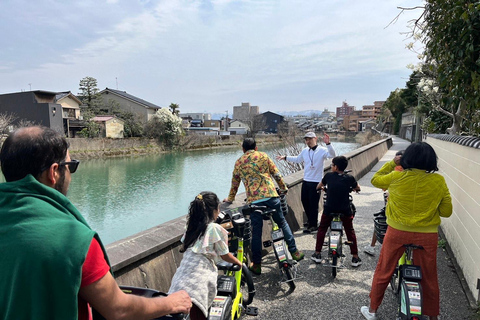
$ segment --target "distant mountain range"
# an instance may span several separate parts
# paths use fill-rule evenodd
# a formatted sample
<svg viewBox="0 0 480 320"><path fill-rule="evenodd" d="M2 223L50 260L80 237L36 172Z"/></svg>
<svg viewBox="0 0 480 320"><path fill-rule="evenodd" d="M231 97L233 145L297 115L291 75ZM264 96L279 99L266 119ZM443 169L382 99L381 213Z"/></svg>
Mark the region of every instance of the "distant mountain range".
<svg viewBox="0 0 480 320"><path fill-rule="evenodd" d="M271 111L271 112L279 114L283 116L290 117L299 115L304 116L309 116L312 114L320 114L325 110L305 110L303 111L281 111L279 112L275 111ZM227 115L224 113L212 113L211 116L212 116L212 120L219 120ZM231 116L233 115L229 114L229 118L233 117Z"/></svg>

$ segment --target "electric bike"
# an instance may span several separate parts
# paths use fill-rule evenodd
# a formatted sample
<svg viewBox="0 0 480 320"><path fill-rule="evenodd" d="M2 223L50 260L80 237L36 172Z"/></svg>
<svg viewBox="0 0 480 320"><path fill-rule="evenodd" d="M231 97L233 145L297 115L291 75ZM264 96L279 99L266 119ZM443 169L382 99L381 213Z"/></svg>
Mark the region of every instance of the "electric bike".
<svg viewBox="0 0 480 320"><path fill-rule="evenodd" d="M149 298L153 298L158 297L167 296L167 294L153 289L136 287L130 286L119 286L122 291L127 294L132 294ZM151 320L184 320L188 319L188 315L183 314L181 313L175 314L167 315L157 318ZM92 308L92 316L93 320L107 320L103 316L99 314L96 310Z"/></svg>
<svg viewBox="0 0 480 320"><path fill-rule="evenodd" d="M252 303L255 292L253 280L250 271L245 263L246 261L245 248L248 248L251 240L251 227L250 220L245 218L242 213L240 207L226 210L220 212L215 222L218 223L229 232L229 251L236 256L238 260L242 263L242 267L234 264L223 261L217 264L217 269L225 273L217 277L217 292L212 305L209 310L208 320L233 320L238 319L245 314L254 316L258 315L258 308L247 306ZM124 286L119 287L126 293L149 297L167 296L166 294L153 289ZM175 315L168 315L154 320L190 320L189 315L177 314ZM99 320L105 320L94 310L94 319Z"/></svg>
<svg viewBox="0 0 480 320"><path fill-rule="evenodd" d="M413 250L418 249L423 249L423 247L415 244L404 244L405 252L399 260L398 265L390 281L391 287L397 297L398 305L398 309L397 320L417 320L428 319L423 314L423 292L420 282L422 279L421 266L413 265Z"/></svg>
<svg viewBox="0 0 480 320"><path fill-rule="evenodd" d="M290 293L294 291L296 287L294 280L298 278L298 263L292 257L288 249L288 247L284 239L283 231L279 228L277 224L273 219L273 215L277 210L266 206L261 206L253 204L248 204L244 210L244 213L249 214L255 213L261 215L264 220L270 220L272 227L271 238L273 239L262 242L264 247L268 247L273 246L273 250L282 276L281 283L287 283L290 289Z"/></svg>
<svg viewBox="0 0 480 320"><path fill-rule="evenodd" d="M219 275L217 279L217 294L209 311L209 320L217 320L238 319L244 314L255 316L258 315L258 308L247 306L252 303L255 294L255 290L252 276L245 262L247 261L245 251L249 246L251 239L251 225L250 220L245 218L240 207L226 210L220 212L216 221L229 232L229 251L236 256L238 260L242 263L242 267L223 261L217 264L218 269L224 271L224 275Z"/></svg>
<svg viewBox="0 0 480 320"><path fill-rule="evenodd" d="M399 261L390 281L390 285L397 299L398 307L397 320L401 320L405 319L412 320L418 320L427 319L423 315L423 291L420 283L422 275L420 266L414 265L413 258L413 250L418 249L423 249L423 247L415 244L404 244L405 251ZM374 214L374 220L375 234L378 242L383 243L388 226L386 222L385 207L379 212Z"/></svg>
<svg viewBox="0 0 480 320"><path fill-rule="evenodd" d="M343 245L350 245L353 243L350 241L343 241L343 223L341 219L342 213L331 213L333 219L332 219L328 233L328 258L325 264L323 262L323 266L331 268L332 276L335 280L337 273L337 269L344 268L343 262L345 255L343 252ZM349 194L349 204L351 209L351 213L354 217L356 209L353 203L353 197ZM324 207L327 199L327 187L323 188L324 193L323 195ZM346 174L352 170L345 170Z"/></svg>

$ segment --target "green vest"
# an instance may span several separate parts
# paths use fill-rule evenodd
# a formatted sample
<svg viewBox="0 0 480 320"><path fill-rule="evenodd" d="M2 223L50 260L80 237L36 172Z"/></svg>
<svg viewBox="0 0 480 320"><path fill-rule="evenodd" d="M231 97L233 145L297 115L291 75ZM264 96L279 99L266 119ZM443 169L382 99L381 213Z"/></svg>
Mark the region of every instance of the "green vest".
<svg viewBox="0 0 480 320"><path fill-rule="evenodd" d="M40 319L78 319L78 293L80 288L83 263L93 237L98 240L104 252L105 258L108 262L105 250L96 232L92 231L80 213L66 197L56 190L40 183L30 175L20 181L0 183L0 319L7 320Z"/></svg>

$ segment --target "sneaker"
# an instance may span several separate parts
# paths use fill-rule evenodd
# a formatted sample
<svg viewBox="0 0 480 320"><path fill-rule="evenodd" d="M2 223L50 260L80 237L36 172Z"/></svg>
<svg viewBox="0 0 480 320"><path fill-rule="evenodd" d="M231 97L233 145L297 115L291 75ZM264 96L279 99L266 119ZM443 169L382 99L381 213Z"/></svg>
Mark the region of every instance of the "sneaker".
<svg viewBox="0 0 480 320"><path fill-rule="evenodd" d="M375 247L373 246L368 245L364 247L364 252L372 256L376 255L375 254Z"/></svg>
<svg viewBox="0 0 480 320"><path fill-rule="evenodd" d="M312 233L311 232L311 228L309 227L304 227L303 232L303 233L308 234Z"/></svg>
<svg viewBox="0 0 480 320"><path fill-rule="evenodd" d="M316 263L320 263L322 262L321 253L315 253L311 256L311 260L312 260Z"/></svg>
<svg viewBox="0 0 480 320"><path fill-rule="evenodd" d="M249 269L252 273L256 275L260 275L261 273L261 264L257 264L253 263L249 266Z"/></svg>
<svg viewBox="0 0 480 320"><path fill-rule="evenodd" d="M351 265L354 267L357 267L362 264L362 260L360 258L352 257L352 261Z"/></svg>
<svg viewBox="0 0 480 320"><path fill-rule="evenodd" d="M308 233L314 233L318 231L318 228L316 227L310 227L307 229L311 232Z"/></svg>
<svg viewBox="0 0 480 320"><path fill-rule="evenodd" d="M369 312L369 307L367 306L362 306L361 308L361 312L364 317L368 320L375 320L377 319L376 314L377 313L373 313Z"/></svg>
<svg viewBox="0 0 480 320"><path fill-rule="evenodd" d="M291 253L293 260L298 261L302 260L303 259L304 259L305 254L302 252L298 250L293 253Z"/></svg>

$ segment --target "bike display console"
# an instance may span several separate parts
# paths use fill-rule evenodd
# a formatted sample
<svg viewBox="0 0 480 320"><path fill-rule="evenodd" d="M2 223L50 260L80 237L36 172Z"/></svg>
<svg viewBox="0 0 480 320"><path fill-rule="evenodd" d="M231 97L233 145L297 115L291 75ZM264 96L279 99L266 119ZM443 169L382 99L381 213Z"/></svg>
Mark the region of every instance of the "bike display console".
<svg viewBox="0 0 480 320"><path fill-rule="evenodd" d="M402 268L402 277L406 280L414 281L418 281L422 280L422 276L421 269L419 266L413 265L403 265Z"/></svg>
<svg viewBox="0 0 480 320"><path fill-rule="evenodd" d="M220 275L217 279L217 294L223 296L232 296L234 299L236 294L235 289L235 279L233 276Z"/></svg>

